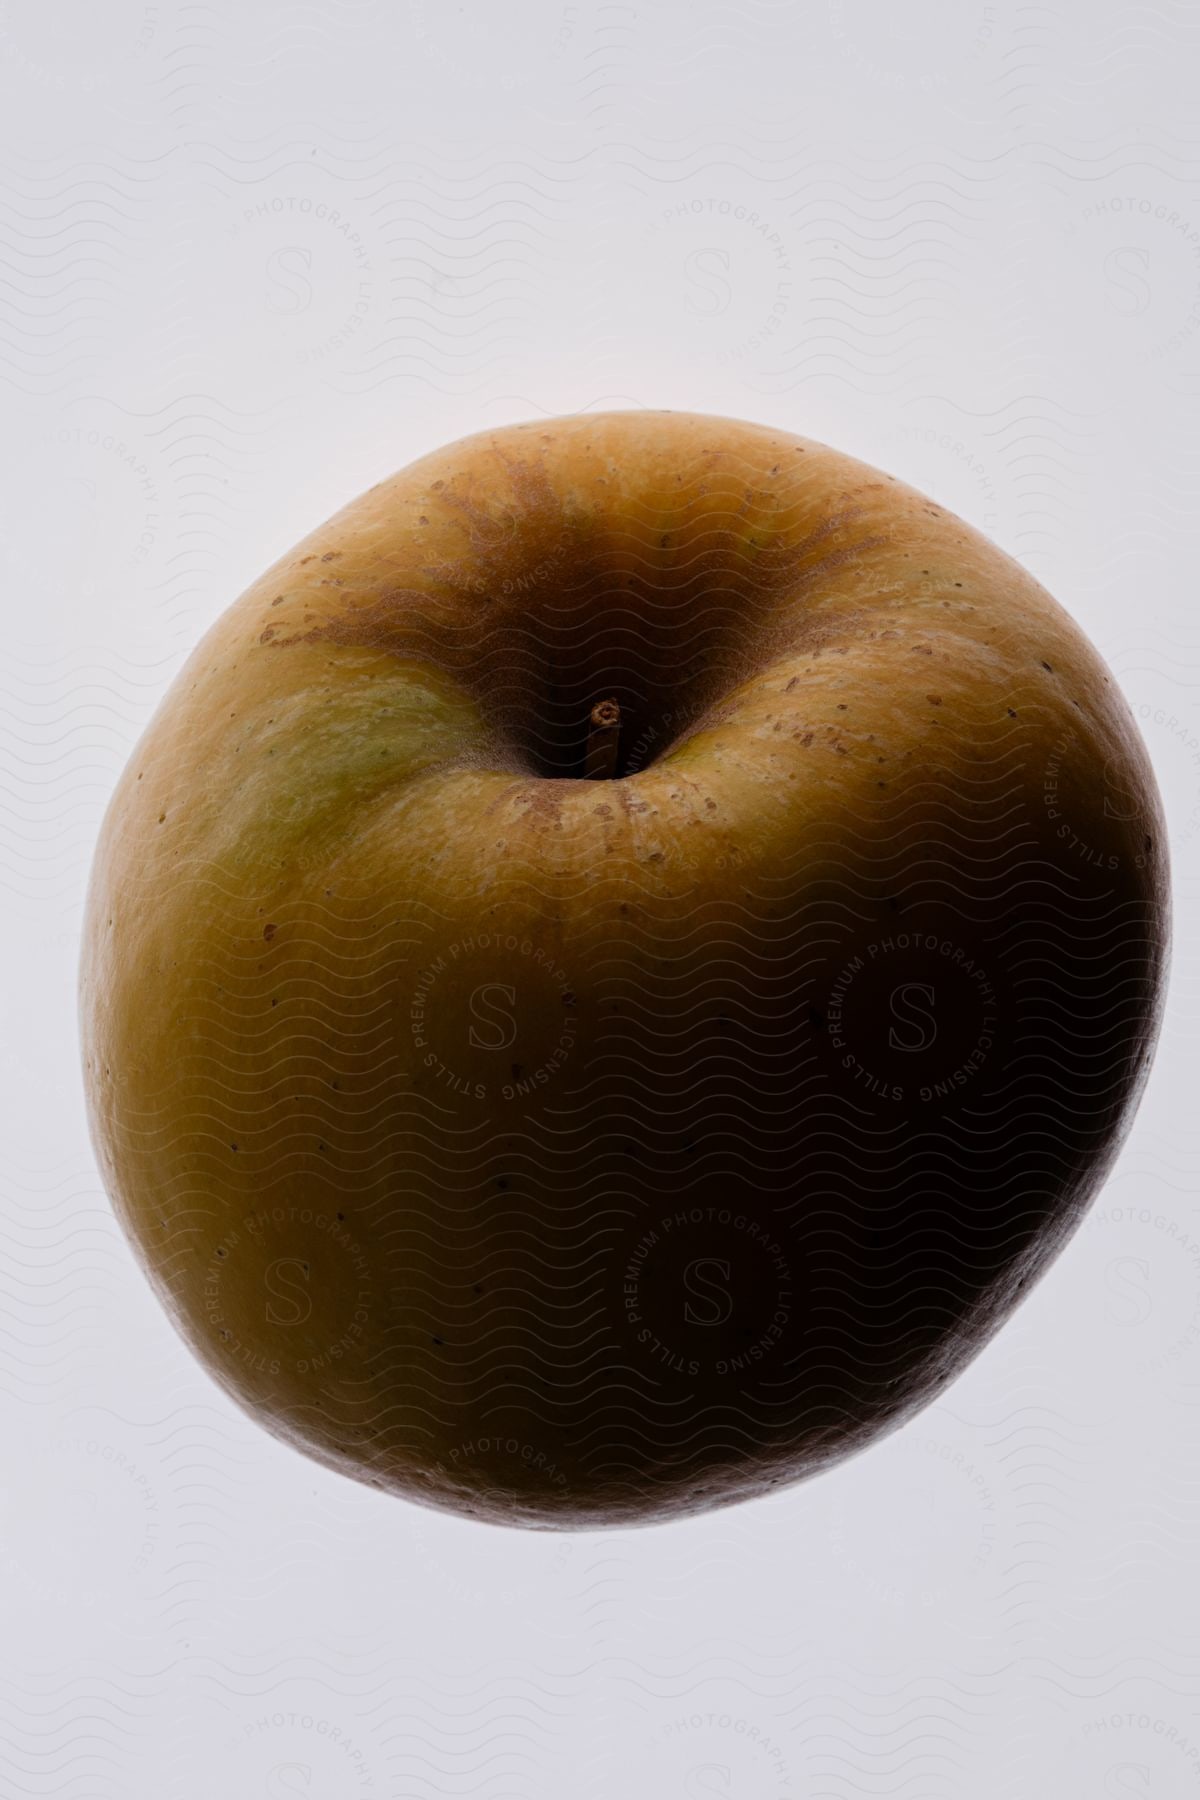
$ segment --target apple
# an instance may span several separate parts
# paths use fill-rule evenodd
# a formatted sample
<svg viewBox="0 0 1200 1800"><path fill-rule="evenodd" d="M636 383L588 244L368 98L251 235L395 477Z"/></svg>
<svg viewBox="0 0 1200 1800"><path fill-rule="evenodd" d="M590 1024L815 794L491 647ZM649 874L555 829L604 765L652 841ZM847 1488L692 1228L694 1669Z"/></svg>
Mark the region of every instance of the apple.
<svg viewBox="0 0 1200 1800"><path fill-rule="evenodd" d="M115 790L94 861L81 970L82 1035L93 1140L112 1203L174 1322L217 1381L272 1432L328 1466L410 1500L511 1526L585 1528L657 1521L771 1492L855 1452L926 1405L981 1349L1066 1243L1110 1166L1144 1085L1159 1024L1168 944L1168 869L1159 796L1133 717L1100 657L1044 588L980 534L895 478L787 431L710 416L620 411L489 430L425 457L334 515L218 619L172 685Z"/></svg>

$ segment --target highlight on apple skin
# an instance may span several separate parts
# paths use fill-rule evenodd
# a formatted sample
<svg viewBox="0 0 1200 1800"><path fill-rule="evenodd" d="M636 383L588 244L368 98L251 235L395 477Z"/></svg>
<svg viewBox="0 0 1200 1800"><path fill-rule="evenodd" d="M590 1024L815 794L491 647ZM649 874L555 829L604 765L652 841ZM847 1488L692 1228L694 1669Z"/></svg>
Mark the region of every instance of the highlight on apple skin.
<svg viewBox="0 0 1200 1800"><path fill-rule="evenodd" d="M265 574L209 631L171 687L118 783L94 858L81 971L82 1036L93 1141L118 1216L174 1322L213 1376L268 1429L326 1465L410 1500L507 1525L566 1529L654 1522L757 1496L825 1469L929 1403L984 1345L1068 1240L1109 1168L1143 1089L1159 1024L1168 947L1168 867L1160 804L1144 746L1109 670L1070 618L1033 578L974 530L893 477L789 432L707 415L623 411L488 430L430 454L344 508Z"/></svg>

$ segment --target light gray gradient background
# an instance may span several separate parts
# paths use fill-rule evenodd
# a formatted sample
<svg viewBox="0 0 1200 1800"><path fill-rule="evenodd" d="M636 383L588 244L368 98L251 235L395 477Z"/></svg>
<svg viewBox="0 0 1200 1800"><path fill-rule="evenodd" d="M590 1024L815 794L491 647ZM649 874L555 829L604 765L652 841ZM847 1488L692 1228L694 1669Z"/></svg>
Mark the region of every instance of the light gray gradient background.
<svg viewBox="0 0 1200 1800"><path fill-rule="evenodd" d="M781 1800L1087 1800L1200 1796L1200 1137L1197 877L1200 873L1200 418L1200 12L1186 0L986 5L974 0L826 0L563 5L557 2L1 0L0 22L0 561L5 623L0 814L4 1203L0 1221L0 1794L82 1800L455 1800ZM1142 724L1172 826L1177 933L1168 1016L1148 1092L1114 1175L1074 1243L992 1346L934 1408L845 1467L775 1498L672 1527L560 1537L504 1531L418 1510L336 1478L273 1441L217 1390L175 1338L113 1221L88 1145L78 1068L74 978L84 882L104 803L158 697L203 629L267 565L346 500L419 453L480 427L563 412L645 405L741 415L825 440L921 486L1017 556L1070 609L1112 665Z"/></svg>

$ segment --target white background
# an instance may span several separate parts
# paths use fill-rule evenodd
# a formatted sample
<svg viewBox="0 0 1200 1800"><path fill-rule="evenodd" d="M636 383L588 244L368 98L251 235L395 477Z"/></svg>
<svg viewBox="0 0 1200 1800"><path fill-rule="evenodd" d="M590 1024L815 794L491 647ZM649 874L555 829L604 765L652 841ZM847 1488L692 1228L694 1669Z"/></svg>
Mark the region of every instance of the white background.
<svg viewBox="0 0 1200 1800"><path fill-rule="evenodd" d="M5 1198L0 1220L0 1794L84 1800L309 1800L775 1799L1056 1800L1200 1796L1200 1275L1197 938L1200 861L1200 418L1200 12L1186 1L745 0L743 5L454 0L3 0L0 13L0 573L4 612L0 885ZM1111 663L1142 722L1173 830L1177 918L1171 1003L1150 1088L1116 1172L1077 1239L1002 1335L935 1409L848 1466L777 1498L668 1528L558 1537L477 1526L387 1500L311 1466L234 1409L176 1341L113 1222L88 1149L77 1057L74 984L83 884L106 797L159 695L202 630L266 565L351 496L428 448L492 423L619 405L742 415L826 440L920 485L1019 557L1071 610Z"/></svg>

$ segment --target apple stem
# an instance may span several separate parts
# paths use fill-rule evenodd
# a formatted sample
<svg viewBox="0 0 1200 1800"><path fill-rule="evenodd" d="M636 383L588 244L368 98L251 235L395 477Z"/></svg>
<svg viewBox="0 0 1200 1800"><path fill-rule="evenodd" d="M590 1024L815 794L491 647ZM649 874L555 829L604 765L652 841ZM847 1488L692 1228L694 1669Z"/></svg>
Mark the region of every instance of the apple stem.
<svg viewBox="0 0 1200 1800"><path fill-rule="evenodd" d="M615 774L620 724L620 709L615 697L597 703L591 710L586 753L585 774L587 779L611 779Z"/></svg>

